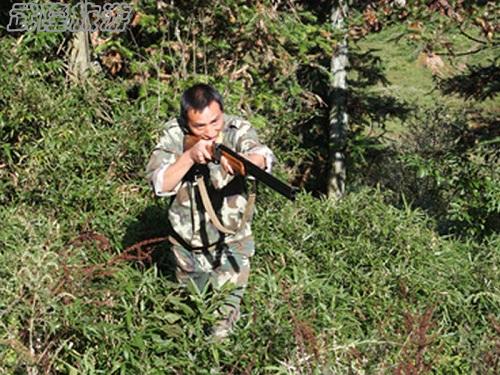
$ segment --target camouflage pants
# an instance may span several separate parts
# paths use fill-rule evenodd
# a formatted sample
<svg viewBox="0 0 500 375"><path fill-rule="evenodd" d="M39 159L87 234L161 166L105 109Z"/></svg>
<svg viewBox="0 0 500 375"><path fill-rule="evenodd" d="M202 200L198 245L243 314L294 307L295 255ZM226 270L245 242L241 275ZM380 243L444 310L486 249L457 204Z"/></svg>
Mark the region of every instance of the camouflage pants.
<svg viewBox="0 0 500 375"><path fill-rule="evenodd" d="M220 312L223 318L228 320L231 325L239 318L240 304L248 281L250 269L250 258L254 253L254 242L252 237L244 240L227 244L221 244L219 247L209 251L192 251L178 245L172 247L176 260L176 272L177 280L182 284L186 284L191 280L197 287L199 291L203 291L210 283L214 289L219 289L226 283L232 283L235 287L227 297Z"/></svg>

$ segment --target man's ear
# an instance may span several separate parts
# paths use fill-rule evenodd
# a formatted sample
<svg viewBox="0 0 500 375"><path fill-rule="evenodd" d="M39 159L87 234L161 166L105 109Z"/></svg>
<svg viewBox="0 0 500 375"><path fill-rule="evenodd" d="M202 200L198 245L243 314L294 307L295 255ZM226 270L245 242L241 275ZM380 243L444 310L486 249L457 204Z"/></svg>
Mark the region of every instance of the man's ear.
<svg viewBox="0 0 500 375"><path fill-rule="evenodd" d="M184 134L190 134L191 132L187 124L187 121L181 116L180 115L177 119L179 125Z"/></svg>

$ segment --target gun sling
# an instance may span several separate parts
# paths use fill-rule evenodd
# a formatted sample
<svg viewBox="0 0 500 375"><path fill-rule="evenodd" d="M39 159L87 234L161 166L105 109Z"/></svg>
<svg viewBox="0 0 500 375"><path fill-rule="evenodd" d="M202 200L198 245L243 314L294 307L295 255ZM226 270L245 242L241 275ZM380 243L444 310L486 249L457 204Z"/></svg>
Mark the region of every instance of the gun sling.
<svg viewBox="0 0 500 375"><path fill-rule="evenodd" d="M243 229L245 225L251 217L256 198L255 192L249 193L246 207L242 217L241 223L236 230L229 229L222 224L217 215L214 209L209 196L203 176L199 175L201 176L196 177L196 182L197 182L200 194L205 210L214 226L221 232L226 234L233 235Z"/></svg>

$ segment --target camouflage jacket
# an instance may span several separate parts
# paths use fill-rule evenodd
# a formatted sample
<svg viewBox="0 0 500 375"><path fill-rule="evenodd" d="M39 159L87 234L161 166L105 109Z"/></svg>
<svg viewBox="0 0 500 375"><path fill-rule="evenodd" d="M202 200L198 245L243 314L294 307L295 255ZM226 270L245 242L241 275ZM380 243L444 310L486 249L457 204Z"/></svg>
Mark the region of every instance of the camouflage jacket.
<svg viewBox="0 0 500 375"><path fill-rule="evenodd" d="M229 243L242 240L252 235L250 219L241 230L233 235L227 235L219 232L211 222L210 218L204 209L195 179L195 175L203 175L212 204L222 224L229 229L236 230L240 225L247 202L247 184L244 177L231 175L225 172L220 165L212 163L205 165L194 165L174 189L169 192L160 191L163 184L163 173L183 152L183 145L184 133L177 120L173 119L166 123L160 140L153 151L146 168L146 175L153 187L157 196L171 196L172 200L169 209L168 216L171 228L175 236L181 244L196 248L201 247L206 247L219 242ZM263 155L266 159L266 169L269 173L274 159L272 151L267 147L260 143L256 132L249 122L237 117L224 115L224 126L222 132L222 143L239 153L257 153Z"/></svg>

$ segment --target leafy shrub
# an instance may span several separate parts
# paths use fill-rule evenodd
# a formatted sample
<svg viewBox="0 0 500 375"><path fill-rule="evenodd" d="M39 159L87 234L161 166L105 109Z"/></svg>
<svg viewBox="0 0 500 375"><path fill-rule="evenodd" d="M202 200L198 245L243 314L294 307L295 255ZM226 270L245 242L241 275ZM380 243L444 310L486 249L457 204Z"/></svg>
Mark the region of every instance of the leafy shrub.
<svg viewBox="0 0 500 375"><path fill-rule="evenodd" d="M78 225L77 210L65 207L67 219L60 219L56 212L19 205L1 210L3 248L0 254L0 273L6 282L1 286L0 367L7 372L37 369L55 373L119 373L186 372L323 373L389 371L414 367L425 369L429 366L441 372L470 372L483 366L477 358L489 357L495 348L494 319L490 314L499 309L497 272L498 256L498 237L481 246L442 239L431 229L432 225L421 211L402 210L386 205L380 192L366 190L351 195L339 204L302 195L294 205L266 195L259 205L255 226L257 253L253 259L252 274L236 336L223 343L208 342L205 330L214 319L213 312L228 290L202 296L181 290L160 271L160 263L149 264L146 253L168 251L161 245L142 246L143 256L137 250L124 252L119 228L125 226L151 204L147 194L138 194L129 214L114 216L112 225L101 225L110 215L94 209L88 225L92 231L83 232ZM110 197L113 202L122 199L116 190Z"/></svg>
<svg viewBox="0 0 500 375"><path fill-rule="evenodd" d="M399 206L409 201L414 207L420 207L435 218L440 232L444 234L454 234L465 238L469 236L483 238L498 230L500 209L499 205L500 193L498 181L500 175L498 146L499 136L494 120L489 114L478 115L474 110L464 111L443 110L440 105L434 108L417 110L413 118L408 121L408 129L398 141L382 142L362 137L363 144L355 149L361 150L361 155L356 157L358 162L352 169L353 179L359 184L379 185L387 190L389 201ZM357 142L355 137L350 142Z"/></svg>
<svg viewBox="0 0 500 375"><path fill-rule="evenodd" d="M497 181L500 176L500 154L498 150L499 135L491 119L475 116L467 111L454 113L444 113L438 108L415 120L404 140L405 148L402 155L403 162L413 170L416 176L416 186L424 187L419 196L427 195L425 205L431 208L443 224L444 231L464 236L470 235L483 237L498 229L500 210L500 186ZM475 121L470 121L472 116Z"/></svg>
<svg viewBox="0 0 500 375"><path fill-rule="evenodd" d="M12 373L322 373L427 371L431 367L442 373L486 372L495 365L498 323L492 312L498 311L498 235L490 235L480 244L438 237L433 222L422 211L403 204L399 209L385 203L388 194L363 188L337 203L303 194L293 205L265 190L261 196L254 226L258 249L236 336L223 343L207 342L206 328L214 321L214 312L228 290L200 295L172 284L168 246L155 240L130 247L136 240L165 236L165 206L154 202L140 172L164 119L177 111L178 98L183 89L196 80L208 80L219 88L232 87L227 94L228 111L245 112L279 151L279 159L311 160L321 147L305 152L309 135L318 137L320 125L305 126L325 110L313 92L313 80L320 73L304 68L312 57L322 61L329 53L331 34L314 24L314 16L290 3L263 2L253 6L236 1L195 8L204 14L191 14L192 3L179 8L161 2L142 1L143 17L132 35L141 42L136 46L132 37L112 36L110 44L97 49L99 57L113 47L123 54L126 68L115 78L99 74L80 86L66 87L58 60L43 64L44 44L53 53L61 39L47 35L32 36L18 50L12 37L1 38L0 58L6 69L1 72L1 148L0 265L0 372ZM422 159L394 158L413 179L404 180L403 188L415 183L420 165L426 166L429 191L440 185L434 171L453 176L456 151L448 136L439 138L447 157L423 149L413 136L411 146ZM494 186L488 185L487 205L480 194L463 196L465 203L493 213ZM255 40L241 37L257 27L258 54L248 48ZM194 29L208 26L206 40L194 38ZM201 43L209 64L192 52ZM466 174L472 181L464 189L470 195L475 163ZM241 5L240 19L232 20L231 15ZM426 165L428 153L438 167ZM485 155L478 166L494 157ZM263 127L267 120L276 125Z"/></svg>

